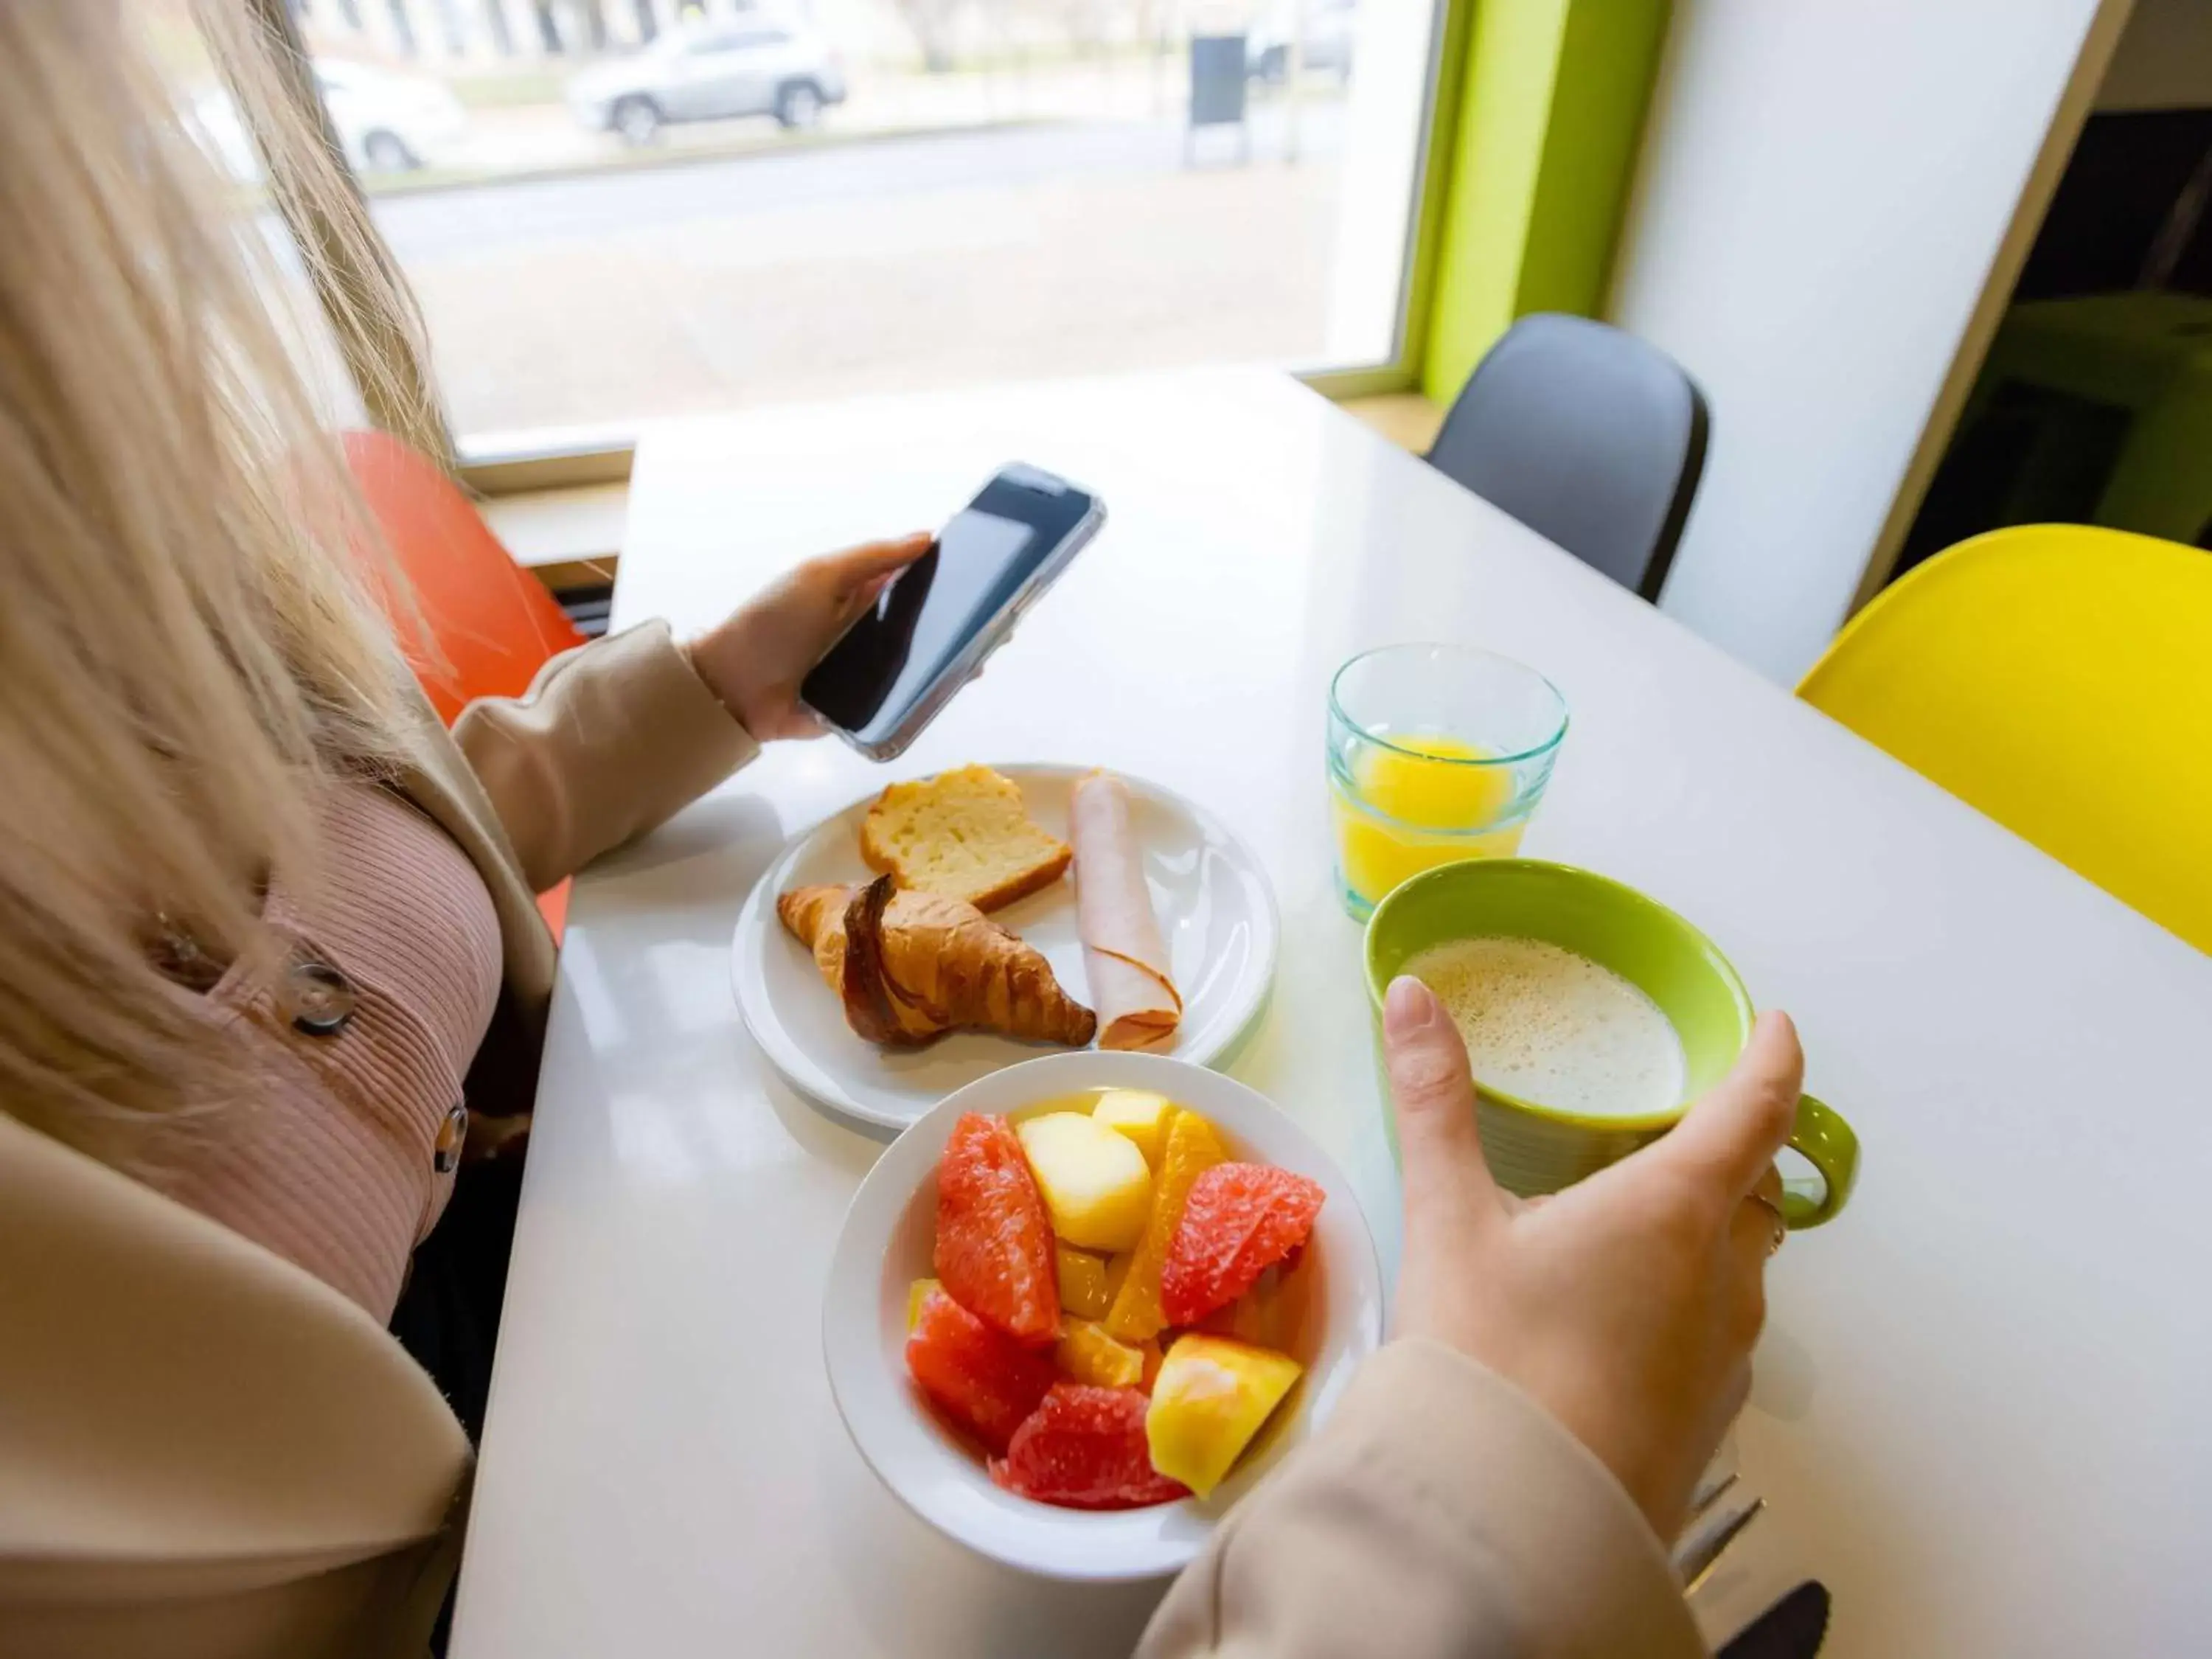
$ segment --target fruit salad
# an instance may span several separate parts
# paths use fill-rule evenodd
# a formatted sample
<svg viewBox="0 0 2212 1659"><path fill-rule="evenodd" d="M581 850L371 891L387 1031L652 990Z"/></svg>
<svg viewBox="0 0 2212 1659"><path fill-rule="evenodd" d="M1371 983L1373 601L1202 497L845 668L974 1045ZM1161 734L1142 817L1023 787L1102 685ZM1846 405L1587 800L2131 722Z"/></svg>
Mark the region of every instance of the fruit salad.
<svg viewBox="0 0 2212 1659"><path fill-rule="evenodd" d="M1212 1123L1157 1092L1115 1089L1051 1105L1019 1121L969 1113L957 1123L939 1162L933 1277L915 1281L908 1292L908 1371L940 1418L983 1450L991 1480L1006 1490L1037 1501L1088 1510L1137 1508L1211 1492L1231 1472L1302 1373L1292 1356L1295 1274L1325 1194L1318 1182L1284 1170L1237 1160Z"/></svg>

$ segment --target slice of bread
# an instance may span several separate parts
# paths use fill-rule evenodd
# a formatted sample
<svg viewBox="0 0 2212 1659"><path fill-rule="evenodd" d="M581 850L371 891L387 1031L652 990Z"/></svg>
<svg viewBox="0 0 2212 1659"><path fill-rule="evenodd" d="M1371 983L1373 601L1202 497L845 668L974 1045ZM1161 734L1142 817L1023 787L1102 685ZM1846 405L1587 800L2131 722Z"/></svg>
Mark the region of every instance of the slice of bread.
<svg viewBox="0 0 2212 1659"><path fill-rule="evenodd" d="M891 874L901 886L962 899L986 911L1006 905L1057 881L1073 860L1073 848L1040 829L1028 816L1017 785L987 766L970 765L921 781L894 784L886 789L866 816L861 832L861 852L872 868Z"/></svg>

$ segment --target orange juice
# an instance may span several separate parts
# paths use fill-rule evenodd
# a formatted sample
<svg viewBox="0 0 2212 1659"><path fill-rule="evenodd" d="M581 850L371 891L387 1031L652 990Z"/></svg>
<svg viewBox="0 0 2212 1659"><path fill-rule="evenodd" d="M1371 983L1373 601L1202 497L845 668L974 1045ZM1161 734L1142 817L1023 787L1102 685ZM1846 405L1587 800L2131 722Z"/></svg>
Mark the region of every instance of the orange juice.
<svg viewBox="0 0 2212 1659"><path fill-rule="evenodd" d="M1356 898L1370 907L1410 877L1437 866L1474 857L1510 856L1516 851L1525 826L1525 816L1498 824L1515 803L1516 780L1510 765L1468 765L1491 757L1492 752L1449 737L1407 735L1389 738L1390 748L1364 744L1353 759L1349 788L1341 775L1333 778L1334 811L1338 832L1341 875Z"/></svg>

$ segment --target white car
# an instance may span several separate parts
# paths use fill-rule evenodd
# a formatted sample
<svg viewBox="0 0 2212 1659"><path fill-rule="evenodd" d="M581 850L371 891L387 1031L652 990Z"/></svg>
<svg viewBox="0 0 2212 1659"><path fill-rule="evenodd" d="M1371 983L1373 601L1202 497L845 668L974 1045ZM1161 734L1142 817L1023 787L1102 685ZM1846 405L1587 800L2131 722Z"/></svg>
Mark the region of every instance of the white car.
<svg viewBox="0 0 2212 1659"><path fill-rule="evenodd" d="M354 61L328 58L314 64L314 74L349 160L366 170L387 172L412 169L447 157L466 136L468 123L465 109L449 86L429 77L395 73Z"/></svg>
<svg viewBox="0 0 2212 1659"><path fill-rule="evenodd" d="M835 54L819 36L801 27L763 18L751 18L665 33L638 52L585 70L568 83L566 100L575 119L591 131L612 131L632 145L649 143L665 123L768 115L788 129L812 125L825 107L844 101L847 81Z"/></svg>
<svg viewBox="0 0 2212 1659"><path fill-rule="evenodd" d="M442 159L456 149L468 131L466 111L449 88L428 77L401 75L349 60L327 59L316 61L313 70L347 159L359 170L374 173L405 172ZM186 112L187 124L230 176L244 184L261 179L260 160L228 92L218 88L200 94Z"/></svg>

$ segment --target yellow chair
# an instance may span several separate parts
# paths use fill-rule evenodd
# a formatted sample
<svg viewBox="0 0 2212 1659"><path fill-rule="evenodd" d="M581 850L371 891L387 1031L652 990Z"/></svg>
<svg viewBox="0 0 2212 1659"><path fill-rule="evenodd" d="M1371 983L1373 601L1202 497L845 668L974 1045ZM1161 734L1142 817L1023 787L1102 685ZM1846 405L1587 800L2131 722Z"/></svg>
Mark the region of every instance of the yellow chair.
<svg viewBox="0 0 2212 1659"><path fill-rule="evenodd" d="M1806 700L2201 950L2212 953L2212 553L2110 529L2056 524L1997 530L1942 552L1886 590L1848 624L1797 689Z"/></svg>

